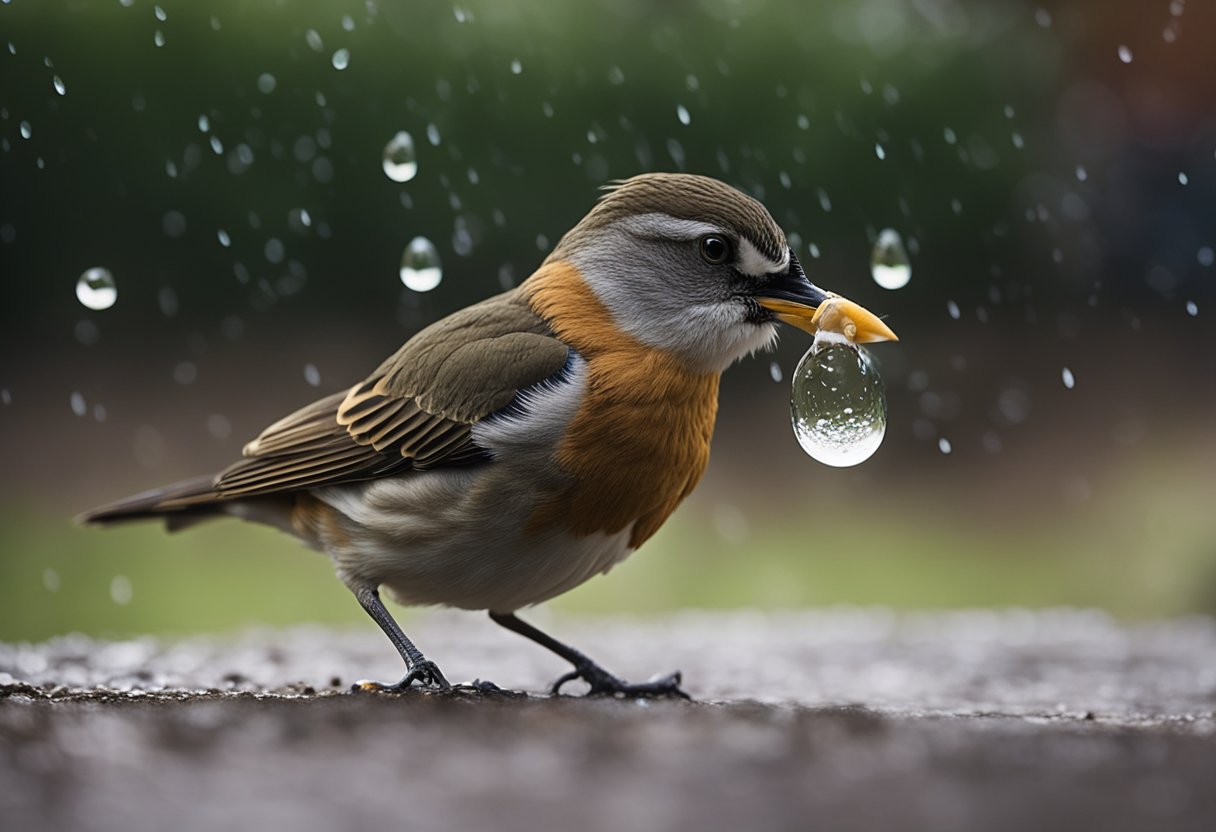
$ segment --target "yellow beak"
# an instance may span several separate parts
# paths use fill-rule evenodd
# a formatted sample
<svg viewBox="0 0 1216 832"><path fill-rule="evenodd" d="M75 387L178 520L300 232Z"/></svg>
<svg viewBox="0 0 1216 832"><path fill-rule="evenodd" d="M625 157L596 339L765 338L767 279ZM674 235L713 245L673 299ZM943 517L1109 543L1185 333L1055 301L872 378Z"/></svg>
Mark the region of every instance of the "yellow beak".
<svg viewBox="0 0 1216 832"><path fill-rule="evenodd" d="M760 305L776 314L781 321L813 334L821 330L841 334L854 343L866 343L899 340L895 333L878 317L860 305L832 293L826 293L827 297L815 307L784 298L756 297Z"/></svg>

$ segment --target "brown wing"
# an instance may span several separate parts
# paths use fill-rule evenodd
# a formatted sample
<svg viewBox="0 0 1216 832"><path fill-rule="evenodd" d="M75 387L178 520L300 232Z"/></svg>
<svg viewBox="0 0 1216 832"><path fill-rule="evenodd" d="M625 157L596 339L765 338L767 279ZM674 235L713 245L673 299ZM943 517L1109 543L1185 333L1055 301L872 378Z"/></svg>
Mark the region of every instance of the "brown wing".
<svg viewBox="0 0 1216 832"><path fill-rule="evenodd" d="M470 462L485 458L485 452L472 441L471 425L510 404L518 391L561 372L568 358L568 349L514 290L455 313L417 334L361 384L310 405L268 427L244 449L245 458L222 472L215 481L211 499L273 494Z"/></svg>

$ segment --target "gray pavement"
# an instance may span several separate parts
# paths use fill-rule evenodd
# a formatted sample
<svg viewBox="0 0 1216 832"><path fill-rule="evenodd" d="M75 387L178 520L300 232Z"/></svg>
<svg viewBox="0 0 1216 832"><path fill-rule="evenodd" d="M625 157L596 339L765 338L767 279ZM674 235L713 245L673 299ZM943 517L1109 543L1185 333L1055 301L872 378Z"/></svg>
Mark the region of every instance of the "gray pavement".
<svg viewBox="0 0 1216 832"><path fill-rule="evenodd" d="M231 638L101 641L71 636L36 645L0 644L0 828L105 830L251 828L309 830L342 829L803 829L886 830L1216 829L1216 622L1200 618L1122 626L1093 611L906 613L861 609L787 613L687 613L655 620L530 617L622 675L638 680L679 667L695 703L548 697L544 686L565 669L561 661L477 615L438 612L417 617L407 630L454 681L482 678L529 696L349 694L356 678L397 679L401 668L388 642L373 629L252 631Z"/></svg>

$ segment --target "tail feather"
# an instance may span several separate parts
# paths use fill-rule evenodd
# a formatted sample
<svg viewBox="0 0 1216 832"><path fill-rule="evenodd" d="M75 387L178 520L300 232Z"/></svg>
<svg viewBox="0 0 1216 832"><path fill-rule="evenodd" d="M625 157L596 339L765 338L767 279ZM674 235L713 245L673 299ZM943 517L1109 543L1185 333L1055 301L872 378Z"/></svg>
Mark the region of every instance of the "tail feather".
<svg viewBox="0 0 1216 832"><path fill-rule="evenodd" d="M124 522L160 518L164 519L169 530L174 531L204 520L224 515L224 500L215 492L213 475L205 475L148 491L87 511L75 518L75 522L84 525L109 525Z"/></svg>

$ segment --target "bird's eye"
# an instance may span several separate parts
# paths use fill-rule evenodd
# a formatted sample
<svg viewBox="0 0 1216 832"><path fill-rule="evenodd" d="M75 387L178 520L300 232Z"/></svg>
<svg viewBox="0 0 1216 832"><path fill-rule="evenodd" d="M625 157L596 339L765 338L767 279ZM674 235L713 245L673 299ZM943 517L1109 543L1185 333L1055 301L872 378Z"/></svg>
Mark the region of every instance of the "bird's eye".
<svg viewBox="0 0 1216 832"><path fill-rule="evenodd" d="M700 243L701 255L706 262L713 265L721 265L729 259L731 251L730 245L724 238L714 235L709 235L701 238Z"/></svg>

